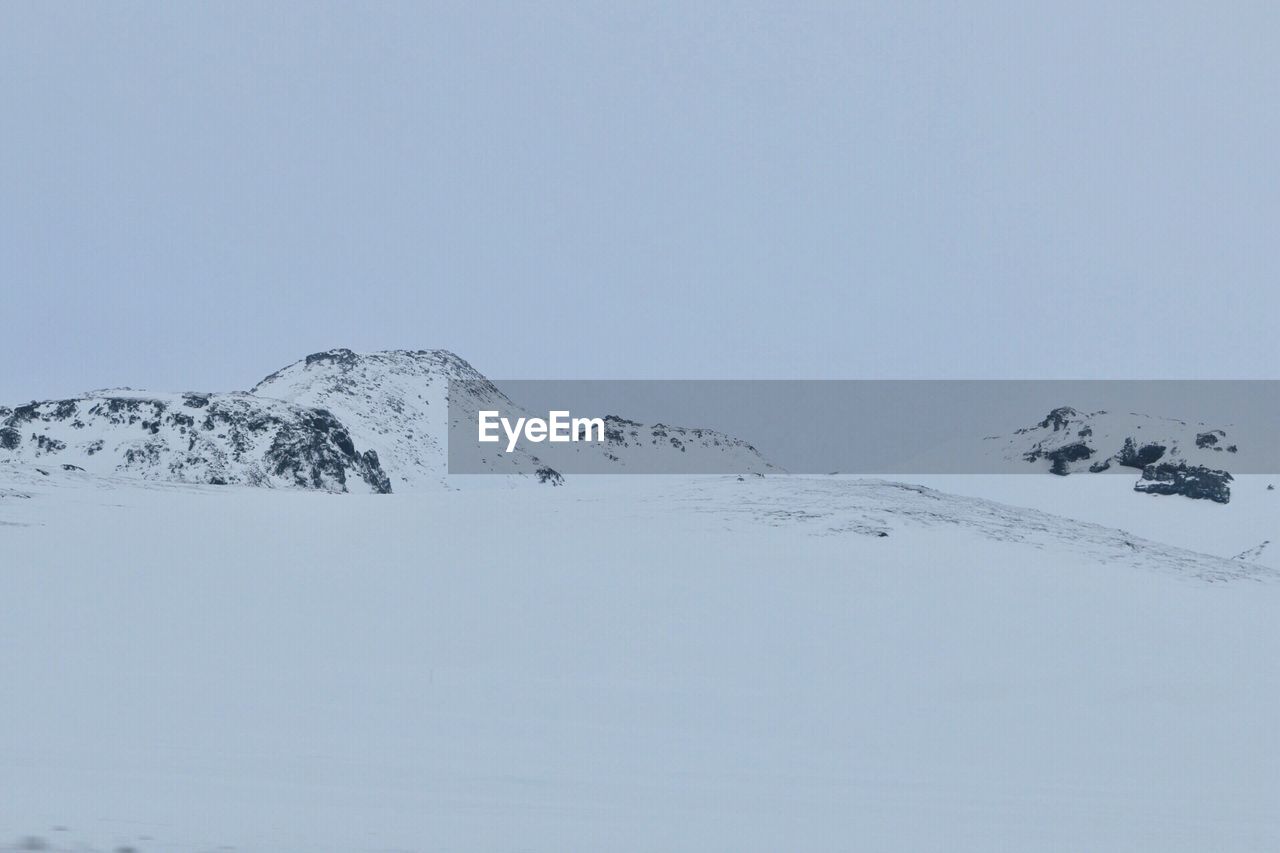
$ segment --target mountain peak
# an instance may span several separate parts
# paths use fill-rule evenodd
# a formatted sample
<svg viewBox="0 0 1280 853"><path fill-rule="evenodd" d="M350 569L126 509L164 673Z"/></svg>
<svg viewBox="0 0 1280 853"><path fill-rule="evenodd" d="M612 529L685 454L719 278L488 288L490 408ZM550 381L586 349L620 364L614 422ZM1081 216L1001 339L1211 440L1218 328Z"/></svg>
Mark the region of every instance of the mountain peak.
<svg viewBox="0 0 1280 853"><path fill-rule="evenodd" d="M451 351L443 349L419 350L396 349L367 352L356 352L344 346L311 354L267 376L252 389L250 393L260 393L260 389L276 386L278 391L282 379L304 372L320 375L348 376L352 374L372 371L378 373L387 372L407 375L444 374L447 378L485 379L471 364Z"/></svg>

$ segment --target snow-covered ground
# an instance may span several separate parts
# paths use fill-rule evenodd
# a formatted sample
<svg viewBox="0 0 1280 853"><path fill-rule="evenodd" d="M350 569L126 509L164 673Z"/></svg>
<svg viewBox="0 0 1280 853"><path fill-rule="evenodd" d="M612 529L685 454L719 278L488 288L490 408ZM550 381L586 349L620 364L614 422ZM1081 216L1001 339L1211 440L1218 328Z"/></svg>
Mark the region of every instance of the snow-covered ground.
<svg viewBox="0 0 1280 853"><path fill-rule="evenodd" d="M1133 492L1134 472L1122 469L1100 475L1075 474L1067 477L1047 475L906 475L903 479L954 494L981 497L1126 530L1138 536L1210 554L1242 558L1280 569L1280 475L1237 475L1232 483L1230 503L1225 505L1205 500L1190 500L1180 496L1145 495Z"/></svg>
<svg viewBox="0 0 1280 853"><path fill-rule="evenodd" d="M0 845L35 837L55 849L166 851L674 851L678 850L1269 851L1280 849L1280 571L1226 552L1265 533L1248 529L1269 510L1239 487L1229 505L1133 494L1131 478L1021 476L947 485L975 499L879 481L836 478L578 478L563 488L481 488L384 496L146 483L9 466L0 481ZM1220 528L1203 541L1181 531L1191 514Z"/></svg>

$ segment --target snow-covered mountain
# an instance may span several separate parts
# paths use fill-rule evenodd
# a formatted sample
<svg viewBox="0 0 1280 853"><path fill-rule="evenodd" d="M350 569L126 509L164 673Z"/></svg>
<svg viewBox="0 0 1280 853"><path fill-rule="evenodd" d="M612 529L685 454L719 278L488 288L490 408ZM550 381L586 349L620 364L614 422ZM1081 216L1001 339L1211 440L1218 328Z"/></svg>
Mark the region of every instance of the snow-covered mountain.
<svg viewBox="0 0 1280 853"><path fill-rule="evenodd" d="M450 419L473 423L479 409L498 409L517 416L521 409L464 359L446 350L399 350L359 354L345 348L315 353L268 376L247 393L155 393L124 389L93 392L78 398L40 402L0 410L0 462L70 465L92 472L189 483L235 483L332 491L400 491L449 486L447 446ZM719 467L751 474L777 470L746 442L714 431L641 423L609 415L604 442L574 444L571 452L592 457L591 471L622 472L643 462L652 471L656 459L699 470L699 454L713 455ZM487 473L525 475L532 482L559 484L564 478L537 456L518 446L513 453L495 452L484 458ZM449 400L451 382L460 399Z"/></svg>
<svg viewBox="0 0 1280 853"><path fill-rule="evenodd" d="M470 393L467 409L473 414L481 408L513 410L512 402L465 360L446 350L388 351L361 354L342 348L312 354L267 376L252 389L251 394L330 411L350 429L358 444L374 449L391 477L393 491L440 487L447 474L447 448L450 380L462 380ZM536 458L518 448L514 453L495 455L493 466L494 473L533 474L542 467Z"/></svg>
<svg viewBox="0 0 1280 853"><path fill-rule="evenodd" d="M401 350L364 353L338 349L312 354L268 376L251 389L254 395L277 398L301 405L325 408L348 426L358 446L375 449L397 492L446 483L448 431L456 423L475 424L478 411L496 408L511 416L528 414L465 360L446 350ZM641 465L652 471L665 459L690 470L709 470L699 466L699 457L715 459L715 469L729 469L746 474L778 471L748 443L713 430L644 424L611 414L606 420L605 442L575 442L564 451L587 457L591 472L623 472ZM538 456L518 446L513 453L494 452L483 459L488 472L532 475L555 484L562 478Z"/></svg>
<svg viewBox="0 0 1280 853"><path fill-rule="evenodd" d="M1093 473L1129 468L1142 472L1134 490L1154 494L1177 494L1224 503L1229 502L1232 476L1228 468L1241 449L1226 428L1143 414L1102 411L1084 412L1065 406L1051 410L1042 421L1007 436L992 436L985 439L987 455L993 455L1007 463L1031 463L1054 474Z"/></svg>
<svg viewBox="0 0 1280 853"><path fill-rule="evenodd" d="M376 452L356 445L346 427L327 411L245 394L159 394L118 389L93 392L77 398L27 404L13 409L0 408L0 462L23 462L102 474L120 474L151 480L222 485L228 484L313 489L334 492L362 491L384 493L391 489Z"/></svg>

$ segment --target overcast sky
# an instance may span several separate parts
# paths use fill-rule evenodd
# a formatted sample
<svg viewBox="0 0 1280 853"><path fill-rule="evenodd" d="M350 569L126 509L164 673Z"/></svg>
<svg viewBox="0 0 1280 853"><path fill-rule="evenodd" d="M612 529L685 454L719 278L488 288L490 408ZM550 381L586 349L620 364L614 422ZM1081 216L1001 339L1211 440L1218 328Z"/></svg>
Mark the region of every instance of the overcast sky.
<svg viewBox="0 0 1280 853"><path fill-rule="evenodd" d="M243 389L276 368L318 349L452 348L493 378L800 378L1277 377L1280 304L1280 5L1067 4L1051 15L1044 4L787 3L457 3L4 3L0 26L0 400L11 403L113 385L170 389Z"/></svg>

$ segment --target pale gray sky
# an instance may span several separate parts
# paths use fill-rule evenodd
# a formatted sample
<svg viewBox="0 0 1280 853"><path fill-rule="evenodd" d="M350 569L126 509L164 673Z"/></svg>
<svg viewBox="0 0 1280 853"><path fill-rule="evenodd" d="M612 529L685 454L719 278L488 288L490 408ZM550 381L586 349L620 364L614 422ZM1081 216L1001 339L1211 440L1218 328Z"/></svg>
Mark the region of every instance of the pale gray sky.
<svg viewBox="0 0 1280 853"><path fill-rule="evenodd" d="M15 3L0 14L0 397L10 403L118 384L166 389L247 387L279 366L320 348L450 347L492 376L542 378L1277 377L1280 239L1280 7L1275 4L1115 4L795 3L769 3Z"/></svg>

